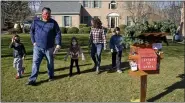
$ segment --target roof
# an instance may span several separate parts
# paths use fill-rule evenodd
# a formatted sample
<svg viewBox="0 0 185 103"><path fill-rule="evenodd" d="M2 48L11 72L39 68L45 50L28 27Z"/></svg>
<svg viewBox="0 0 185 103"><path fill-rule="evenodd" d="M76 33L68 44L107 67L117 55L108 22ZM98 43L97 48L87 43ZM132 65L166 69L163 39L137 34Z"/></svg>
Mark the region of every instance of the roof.
<svg viewBox="0 0 185 103"><path fill-rule="evenodd" d="M42 1L40 6L39 9L36 14L41 14L43 6L44 7L49 7L51 10L51 14L80 14L81 6L81 4L77 1L51 1L53 2L49 1Z"/></svg>

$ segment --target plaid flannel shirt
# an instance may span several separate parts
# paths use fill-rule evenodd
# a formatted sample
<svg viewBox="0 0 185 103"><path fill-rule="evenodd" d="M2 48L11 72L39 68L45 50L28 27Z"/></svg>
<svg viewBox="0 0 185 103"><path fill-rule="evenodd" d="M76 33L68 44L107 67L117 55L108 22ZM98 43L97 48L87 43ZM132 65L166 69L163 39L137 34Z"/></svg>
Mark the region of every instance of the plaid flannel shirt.
<svg viewBox="0 0 185 103"><path fill-rule="evenodd" d="M104 29L102 28L103 29L95 28L91 28L90 37L90 38L93 44L94 43L104 43L105 45L106 41L105 34L104 33Z"/></svg>

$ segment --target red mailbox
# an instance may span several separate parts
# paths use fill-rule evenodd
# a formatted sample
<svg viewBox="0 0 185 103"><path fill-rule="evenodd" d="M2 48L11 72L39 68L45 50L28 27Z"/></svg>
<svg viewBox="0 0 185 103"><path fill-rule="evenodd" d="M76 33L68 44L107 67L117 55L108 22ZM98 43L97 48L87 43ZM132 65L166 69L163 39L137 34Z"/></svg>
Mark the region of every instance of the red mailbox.
<svg viewBox="0 0 185 103"><path fill-rule="evenodd" d="M138 58L137 62L139 70L157 70L157 56L155 52L152 48L139 48L138 51L139 58Z"/></svg>

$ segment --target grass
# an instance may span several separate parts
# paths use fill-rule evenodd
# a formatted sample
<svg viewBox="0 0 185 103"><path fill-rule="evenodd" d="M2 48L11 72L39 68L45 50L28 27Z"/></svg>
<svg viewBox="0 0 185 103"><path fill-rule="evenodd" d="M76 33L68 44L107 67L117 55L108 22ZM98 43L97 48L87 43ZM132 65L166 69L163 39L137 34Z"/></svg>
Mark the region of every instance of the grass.
<svg viewBox="0 0 185 103"><path fill-rule="evenodd" d="M55 58L55 72L56 80L51 82L47 82L48 77L47 73L46 64L46 60L44 59L40 67L40 73L37 80L39 86L26 86L25 83L27 82L31 72L32 58L32 46L31 41L29 35L21 34L21 40L24 44L28 54L24 63L26 69L25 74L23 78L18 80L15 79L16 70L12 66L13 59L12 54L12 49L9 49L8 46L11 40L11 35L1 35L1 78L2 76L1 83L2 88L1 97L2 102L129 102L133 98L139 98L139 80L131 77L128 74L129 69L126 69L123 74L102 72L100 75L95 75L95 73L90 70L93 66L93 63L90 57L88 50L88 35L77 35L86 57L85 63L80 60L80 68L83 74L79 75L76 75L70 78L68 77L69 69L69 60L65 63L63 59L66 53L66 50L69 45L70 39L73 35L62 35L62 49L59 53ZM160 74L156 75L152 75L148 76L147 95L147 101L164 102L184 102L184 90L185 86L184 77L184 45L174 43L170 43L170 46L164 45L163 50L165 54L164 57L165 57L161 62L161 67ZM103 69L107 69L110 68L111 62L111 53L108 51L103 51L101 64ZM129 50L124 51L122 62L123 62L123 69L126 65ZM73 72L76 72L76 68L73 68Z"/></svg>

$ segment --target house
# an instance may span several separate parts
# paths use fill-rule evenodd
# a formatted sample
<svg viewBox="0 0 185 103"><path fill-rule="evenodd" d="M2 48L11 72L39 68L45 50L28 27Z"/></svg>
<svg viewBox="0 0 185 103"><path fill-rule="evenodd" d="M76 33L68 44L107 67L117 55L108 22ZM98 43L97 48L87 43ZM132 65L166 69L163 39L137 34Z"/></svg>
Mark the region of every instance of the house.
<svg viewBox="0 0 185 103"><path fill-rule="evenodd" d="M77 1L51 1L53 2L46 1L42 1L39 9L37 13L35 14L40 15L41 15L42 9L43 7L47 7L51 8L51 14L52 18L56 20L58 23L60 27L79 27L79 24L86 24L91 25L90 22L90 21L92 17L96 17L100 18L104 27L113 28L114 28L122 24L127 25L133 25L133 21L132 21L130 12L129 11L122 8L124 4L126 3L119 0L109 0L105 1L101 0L81 0ZM147 20L158 20L161 18L160 16L155 14L156 15L152 16L150 14L150 18Z"/></svg>

